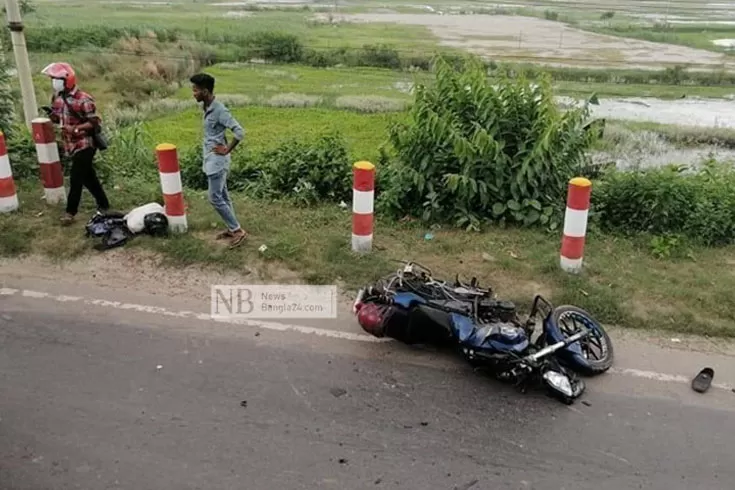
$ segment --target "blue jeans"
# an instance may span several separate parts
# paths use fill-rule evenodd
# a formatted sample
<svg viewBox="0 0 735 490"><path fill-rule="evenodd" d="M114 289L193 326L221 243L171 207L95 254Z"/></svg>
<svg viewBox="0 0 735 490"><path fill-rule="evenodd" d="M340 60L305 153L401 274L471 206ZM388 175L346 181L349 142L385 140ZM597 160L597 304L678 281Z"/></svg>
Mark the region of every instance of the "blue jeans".
<svg viewBox="0 0 735 490"><path fill-rule="evenodd" d="M226 225L229 231L233 232L240 229L240 225L235 215L234 209L227 190L227 170L224 169L214 175L208 175L208 197L210 202L222 218Z"/></svg>

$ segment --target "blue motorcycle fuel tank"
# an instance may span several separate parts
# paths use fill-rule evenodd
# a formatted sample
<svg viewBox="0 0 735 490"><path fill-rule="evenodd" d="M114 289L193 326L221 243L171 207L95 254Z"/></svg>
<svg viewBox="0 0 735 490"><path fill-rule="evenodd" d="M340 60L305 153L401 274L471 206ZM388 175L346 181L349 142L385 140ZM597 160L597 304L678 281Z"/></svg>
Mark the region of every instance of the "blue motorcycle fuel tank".
<svg viewBox="0 0 735 490"><path fill-rule="evenodd" d="M529 339L524 330L509 323L495 323L478 326L469 317L458 314L451 314L451 322L459 343L464 347L473 348L474 350L499 353L508 352L520 353L529 347Z"/></svg>

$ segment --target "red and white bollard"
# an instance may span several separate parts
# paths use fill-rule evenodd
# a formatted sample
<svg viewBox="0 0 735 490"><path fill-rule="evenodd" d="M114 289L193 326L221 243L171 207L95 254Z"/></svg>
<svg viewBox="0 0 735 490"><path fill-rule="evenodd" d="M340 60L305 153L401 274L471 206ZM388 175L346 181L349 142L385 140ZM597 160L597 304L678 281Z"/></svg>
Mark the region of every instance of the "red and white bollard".
<svg viewBox="0 0 735 490"><path fill-rule="evenodd" d="M163 143L165 144L159 144L156 148L162 192L164 199L164 208L169 224L169 229L174 232L180 233L187 232L188 226L180 170L176 146L171 144Z"/></svg>
<svg viewBox="0 0 735 490"><path fill-rule="evenodd" d="M372 163L365 161L358 161L353 166L353 207L352 230L352 250L356 252L369 252L372 248L374 216L374 199L375 167Z"/></svg>
<svg viewBox="0 0 735 490"><path fill-rule="evenodd" d="M53 124L51 120L47 118L37 118L32 121L32 128L40 171L41 178L44 188L45 199L47 204L54 204L66 202L66 193L64 185L62 168Z"/></svg>
<svg viewBox="0 0 735 490"><path fill-rule="evenodd" d="M560 259L560 266L565 272L574 273L580 272L582 268L586 233L591 193L591 183L587 178L578 177L570 180L568 187L568 192Z"/></svg>
<svg viewBox="0 0 735 490"><path fill-rule="evenodd" d="M17 210L19 206L19 203L12 173L12 169L9 160L4 132L0 131L0 213L8 213Z"/></svg>

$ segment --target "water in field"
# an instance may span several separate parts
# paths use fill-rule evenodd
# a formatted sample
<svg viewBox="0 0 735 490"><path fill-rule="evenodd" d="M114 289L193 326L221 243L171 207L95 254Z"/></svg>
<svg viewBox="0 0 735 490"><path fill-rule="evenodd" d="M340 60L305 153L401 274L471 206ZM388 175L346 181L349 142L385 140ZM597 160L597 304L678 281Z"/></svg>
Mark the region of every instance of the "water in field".
<svg viewBox="0 0 735 490"><path fill-rule="evenodd" d="M735 150L710 145L695 147L678 147L669 142L661 135L653 131L632 130L613 125L606 128L605 137L609 144L610 149L593 153L593 161L602 164L614 163L618 169L623 170L655 168L673 164L687 167L691 169L698 169L709 157L721 162L729 162L735 165Z"/></svg>
<svg viewBox="0 0 735 490"><path fill-rule="evenodd" d="M671 125L692 126L707 128L735 128L735 101L724 99L708 99L688 98L677 100L666 100L651 98L602 98L599 105L591 107L593 117L655 123ZM574 99L567 97L559 97L558 100L564 105L572 103Z"/></svg>

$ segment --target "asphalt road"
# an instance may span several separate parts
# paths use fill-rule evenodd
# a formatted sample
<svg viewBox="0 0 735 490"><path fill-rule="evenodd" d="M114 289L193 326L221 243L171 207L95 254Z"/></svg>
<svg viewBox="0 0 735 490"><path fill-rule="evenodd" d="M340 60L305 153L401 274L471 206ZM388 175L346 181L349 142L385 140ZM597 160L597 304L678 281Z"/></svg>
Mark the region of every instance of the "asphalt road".
<svg viewBox="0 0 735 490"><path fill-rule="evenodd" d="M540 394L521 395L435 353L417 353L399 346L314 338L280 332L194 325L192 321L70 304L47 305L27 298L0 297L0 490L102 489L211 490L228 489L494 489L657 489L666 490L731 489L735 480L735 419L728 403L689 402L690 391L682 385L664 393L653 380L590 381L585 399L569 408Z"/></svg>

